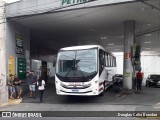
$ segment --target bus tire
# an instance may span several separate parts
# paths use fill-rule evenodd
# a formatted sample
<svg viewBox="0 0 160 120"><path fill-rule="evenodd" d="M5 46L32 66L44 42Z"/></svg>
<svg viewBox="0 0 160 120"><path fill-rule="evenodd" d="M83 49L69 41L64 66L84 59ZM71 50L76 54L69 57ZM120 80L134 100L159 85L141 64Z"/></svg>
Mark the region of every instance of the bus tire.
<svg viewBox="0 0 160 120"><path fill-rule="evenodd" d="M104 91L99 94L100 97L104 96Z"/></svg>
<svg viewBox="0 0 160 120"><path fill-rule="evenodd" d="M113 88L113 84L112 85L111 83L110 88Z"/></svg>

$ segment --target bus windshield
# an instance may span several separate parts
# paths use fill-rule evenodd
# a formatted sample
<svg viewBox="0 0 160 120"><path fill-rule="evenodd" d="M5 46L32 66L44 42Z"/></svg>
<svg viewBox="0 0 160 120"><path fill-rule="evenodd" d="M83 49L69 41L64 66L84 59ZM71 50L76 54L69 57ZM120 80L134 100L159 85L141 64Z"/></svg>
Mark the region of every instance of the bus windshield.
<svg viewBox="0 0 160 120"><path fill-rule="evenodd" d="M81 77L85 78L97 72L97 49L95 49L91 48L93 49L78 50L62 51L59 52L57 59L56 70L56 74L62 77Z"/></svg>

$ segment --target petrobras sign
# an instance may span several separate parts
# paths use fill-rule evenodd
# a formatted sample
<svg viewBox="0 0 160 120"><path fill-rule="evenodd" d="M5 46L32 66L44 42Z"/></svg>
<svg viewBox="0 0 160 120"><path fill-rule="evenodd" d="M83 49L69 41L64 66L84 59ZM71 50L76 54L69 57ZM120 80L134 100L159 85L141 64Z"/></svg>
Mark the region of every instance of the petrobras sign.
<svg viewBox="0 0 160 120"><path fill-rule="evenodd" d="M62 0L62 4L60 5L70 5L75 4L88 2L90 0Z"/></svg>
<svg viewBox="0 0 160 120"><path fill-rule="evenodd" d="M90 1L95 3L93 4L89 4L92 6L102 5L107 4L112 4L126 2L136 1L134 0L60 0L62 1L61 4L62 6L67 5L71 5L81 3L89 2Z"/></svg>
<svg viewBox="0 0 160 120"><path fill-rule="evenodd" d="M38 5L36 1L37 0L22 0L19 2L17 2L7 5L5 10L5 14L6 18L8 18L12 17L28 15L32 14L37 14L42 13L48 11L58 11L69 10L79 8L87 7L91 7L103 5L111 5L126 2L132 2L137 0L39 0ZM22 49L18 48L17 49L18 53L22 53L23 52ZM23 10L27 8L27 10L25 11ZM34 2L29 2L32 1ZM22 7L19 7L20 6Z"/></svg>

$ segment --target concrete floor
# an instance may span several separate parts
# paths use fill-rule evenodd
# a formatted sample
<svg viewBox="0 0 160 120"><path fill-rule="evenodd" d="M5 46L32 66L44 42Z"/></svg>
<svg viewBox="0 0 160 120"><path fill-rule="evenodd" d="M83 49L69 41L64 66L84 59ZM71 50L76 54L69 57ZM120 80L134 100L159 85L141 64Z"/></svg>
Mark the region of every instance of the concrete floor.
<svg viewBox="0 0 160 120"><path fill-rule="evenodd" d="M122 105L126 105L137 106L135 105L141 106L159 106L160 104L160 93L159 95L160 88L148 87L143 87L141 93L127 92L129 93L123 93L123 89L122 86L115 86L106 90L104 96L100 97L101 96L62 96L56 95L55 86L54 84L48 84L46 87L46 89L44 95L44 102L41 104L47 104L70 105L68 104L77 105L81 105L85 104L85 105L89 104L93 104L93 105L97 104L106 105L117 105L117 106ZM39 103L38 93L37 91L37 95L36 99L33 99L27 97L30 95L26 94L23 97L22 103ZM157 108L159 107L155 107Z"/></svg>

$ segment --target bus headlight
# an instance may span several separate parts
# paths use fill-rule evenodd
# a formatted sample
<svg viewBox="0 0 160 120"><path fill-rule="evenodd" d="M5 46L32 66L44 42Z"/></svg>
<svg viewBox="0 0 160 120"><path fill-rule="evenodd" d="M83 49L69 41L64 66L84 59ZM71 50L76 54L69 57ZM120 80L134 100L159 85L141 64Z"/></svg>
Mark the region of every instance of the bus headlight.
<svg viewBox="0 0 160 120"><path fill-rule="evenodd" d="M61 86L66 86L62 83L60 83Z"/></svg>
<svg viewBox="0 0 160 120"><path fill-rule="evenodd" d="M89 87L93 84L89 83L83 86L88 87Z"/></svg>
<svg viewBox="0 0 160 120"><path fill-rule="evenodd" d="M99 83L97 82L99 81L95 81L95 84Z"/></svg>

